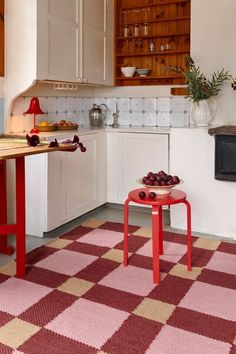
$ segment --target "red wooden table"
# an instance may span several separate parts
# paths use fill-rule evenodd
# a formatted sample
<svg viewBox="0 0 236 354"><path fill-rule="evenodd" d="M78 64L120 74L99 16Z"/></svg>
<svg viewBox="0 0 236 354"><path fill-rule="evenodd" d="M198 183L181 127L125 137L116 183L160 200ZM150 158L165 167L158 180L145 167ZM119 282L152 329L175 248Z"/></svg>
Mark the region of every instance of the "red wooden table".
<svg viewBox="0 0 236 354"><path fill-rule="evenodd" d="M13 139L0 139L0 253L11 255L14 251L13 247L9 246L7 242L7 234L16 234L16 275L22 278L25 274L25 263L26 257L25 248L25 156L58 151L75 151L75 145L69 144L63 144L53 148L49 148L48 144L41 144L35 147L27 146L27 143L23 140L20 142ZM16 222L13 224L7 224L7 202L6 179L6 159L14 159L15 163L16 192Z"/></svg>
<svg viewBox="0 0 236 354"><path fill-rule="evenodd" d="M169 194L158 196L153 200L148 197L141 200L138 193L143 190L146 194L148 196L148 189L144 188L140 189L132 190L129 194L124 206L124 266L128 266L128 207L130 202L132 202L143 205L147 205L152 207L152 244L153 266L153 282L158 284L160 280L160 273L159 256L163 254L163 236L162 213L162 206L169 206L181 203L185 204L187 208L187 269L191 271L191 208L190 203L186 200L186 195L183 191L172 189Z"/></svg>

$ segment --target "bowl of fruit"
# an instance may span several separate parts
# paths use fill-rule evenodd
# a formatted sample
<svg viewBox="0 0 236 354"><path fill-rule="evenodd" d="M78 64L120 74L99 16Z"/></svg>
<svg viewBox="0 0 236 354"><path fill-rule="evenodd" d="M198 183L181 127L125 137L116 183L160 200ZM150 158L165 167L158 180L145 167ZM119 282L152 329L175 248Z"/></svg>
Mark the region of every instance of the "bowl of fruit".
<svg viewBox="0 0 236 354"><path fill-rule="evenodd" d="M154 172L150 172L145 176L138 180L138 183L142 184L145 188L148 188L148 193L153 192L157 195L164 195L169 194L172 188L176 187L176 185L183 183L183 179L182 181L178 176L168 174L163 171L160 171L156 173Z"/></svg>
<svg viewBox="0 0 236 354"><path fill-rule="evenodd" d="M78 128L78 124L76 123L70 122L72 121L67 121L63 119L58 123L56 123L56 126L58 130L77 130Z"/></svg>
<svg viewBox="0 0 236 354"><path fill-rule="evenodd" d="M46 121L41 121L38 126L35 127L41 132L48 132L55 131L56 129L56 125L52 123L50 123Z"/></svg>

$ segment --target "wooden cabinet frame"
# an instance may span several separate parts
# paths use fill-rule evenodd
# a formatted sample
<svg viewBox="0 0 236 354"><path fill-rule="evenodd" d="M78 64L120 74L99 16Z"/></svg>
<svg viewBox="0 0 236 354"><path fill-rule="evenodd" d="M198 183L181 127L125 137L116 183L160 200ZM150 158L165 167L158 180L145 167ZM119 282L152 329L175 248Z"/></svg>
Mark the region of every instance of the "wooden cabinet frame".
<svg viewBox="0 0 236 354"><path fill-rule="evenodd" d="M191 0L116 0L115 11L116 15L115 32L115 69L116 85L120 86L145 85L161 85L184 84L183 75L165 70L169 66L176 66L184 68L186 55L190 55L190 10ZM151 73L147 76L139 76L136 72L133 77L128 78L123 76L120 69L123 66L133 66L137 68L151 69Z"/></svg>
<svg viewBox="0 0 236 354"><path fill-rule="evenodd" d="M0 0L0 76L4 76L4 0Z"/></svg>

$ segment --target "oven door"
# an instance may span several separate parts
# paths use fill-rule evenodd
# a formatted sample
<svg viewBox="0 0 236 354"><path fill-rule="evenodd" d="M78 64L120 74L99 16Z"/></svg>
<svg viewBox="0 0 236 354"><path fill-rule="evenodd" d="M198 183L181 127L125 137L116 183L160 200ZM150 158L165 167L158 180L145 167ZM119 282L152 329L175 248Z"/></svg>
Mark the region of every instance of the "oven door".
<svg viewBox="0 0 236 354"><path fill-rule="evenodd" d="M236 181L236 135L215 135L215 178L221 180Z"/></svg>

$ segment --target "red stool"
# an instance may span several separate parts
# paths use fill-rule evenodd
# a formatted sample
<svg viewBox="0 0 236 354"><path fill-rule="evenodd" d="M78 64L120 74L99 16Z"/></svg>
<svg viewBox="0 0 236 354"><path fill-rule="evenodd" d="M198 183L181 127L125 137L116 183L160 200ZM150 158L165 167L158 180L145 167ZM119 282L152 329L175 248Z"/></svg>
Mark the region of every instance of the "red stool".
<svg viewBox="0 0 236 354"><path fill-rule="evenodd" d="M124 266L128 266L128 210L129 202L132 202L143 205L148 205L152 207L152 244L153 266L153 282L159 284L160 278L160 274L159 255L163 255L163 237L162 214L162 206L169 205L173 205L181 203L185 204L187 208L187 268L190 272L191 268L191 208L190 204L186 199L186 194L182 191L175 189L171 190L170 194L158 196L153 200L148 197L145 199L140 199L139 194L140 191L144 191L148 196L148 189L144 188L140 188L129 192L127 200L125 201L124 210Z"/></svg>

